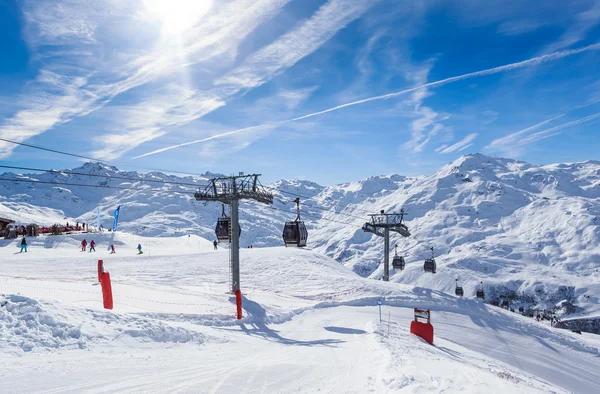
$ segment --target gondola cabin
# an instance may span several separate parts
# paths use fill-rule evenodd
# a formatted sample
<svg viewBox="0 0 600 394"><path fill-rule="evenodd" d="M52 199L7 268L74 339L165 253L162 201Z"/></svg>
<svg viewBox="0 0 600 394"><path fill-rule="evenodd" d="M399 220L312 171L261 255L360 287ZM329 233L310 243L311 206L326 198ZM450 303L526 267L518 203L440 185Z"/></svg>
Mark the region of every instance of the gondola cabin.
<svg viewBox="0 0 600 394"><path fill-rule="evenodd" d="M478 289L476 293L476 297L479 299L485 299L485 294L483 288L479 288L481 289Z"/></svg>
<svg viewBox="0 0 600 394"><path fill-rule="evenodd" d="M404 257L395 255L397 256L395 256L393 257L392 264L393 269L402 270L404 270L405 266L405 261Z"/></svg>
<svg viewBox="0 0 600 394"><path fill-rule="evenodd" d="M430 249L431 250L432 256L430 259L426 259L424 263L424 271L426 272L430 272L434 274L436 273L437 265L436 265L434 249L432 246Z"/></svg>
<svg viewBox="0 0 600 394"><path fill-rule="evenodd" d="M303 247L307 245L308 232L304 223L300 217L300 206L299 208L300 201L298 197L292 202L296 203L297 211L297 216L295 220L285 223L282 236L284 241L285 246L292 245L299 247Z"/></svg>
<svg viewBox="0 0 600 394"><path fill-rule="evenodd" d="M282 236L285 244L288 245L294 245L300 247L304 247L307 243L308 233L304 222L300 221L294 221L292 222L286 222L284 228Z"/></svg>
<svg viewBox="0 0 600 394"><path fill-rule="evenodd" d="M464 293L462 286L459 286L458 283L458 278L456 278L455 281L456 285L455 286L455 295L461 297L465 294Z"/></svg>
<svg viewBox="0 0 600 394"><path fill-rule="evenodd" d="M216 229L215 227L215 232L216 236L219 241L229 241L230 237L230 217L220 217L217 222Z"/></svg>
<svg viewBox="0 0 600 394"><path fill-rule="evenodd" d="M426 259L424 263L424 271L426 272L430 272L434 274L436 273L436 263L435 259Z"/></svg>

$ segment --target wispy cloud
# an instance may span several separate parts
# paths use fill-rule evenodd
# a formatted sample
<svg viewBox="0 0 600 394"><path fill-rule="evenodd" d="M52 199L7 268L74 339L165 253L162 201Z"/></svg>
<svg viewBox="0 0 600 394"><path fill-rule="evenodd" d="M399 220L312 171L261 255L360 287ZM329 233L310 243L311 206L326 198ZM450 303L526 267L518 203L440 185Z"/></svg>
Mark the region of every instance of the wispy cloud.
<svg viewBox="0 0 600 394"><path fill-rule="evenodd" d="M216 84L233 85L236 89L257 87L282 71L294 65L300 60L317 49L326 42L349 23L361 16L375 1L361 0L349 2L342 0L330 0L324 5L309 19L271 44L250 56L242 65L216 81Z"/></svg>
<svg viewBox="0 0 600 394"><path fill-rule="evenodd" d="M600 113L596 113L576 120L565 123L537 132L532 132L533 130L565 115L563 114L544 121L537 124L495 140L485 147L483 151L496 152L503 152L509 154L517 148L530 144L537 141L555 136L564 132L567 128L595 120L600 118Z"/></svg>
<svg viewBox="0 0 600 394"><path fill-rule="evenodd" d="M239 43L261 24L276 14L289 0L236 0L223 5L206 16L207 8L190 5L189 11L199 14L188 19L195 23L204 18L196 27L188 26L184 41L162 36L157 40L124 40L123 36L130 38L132 30L145 32L148 23L156 27L155 21L145 19L141 2L129 3L112 1L102 2L82 2L74 0L65 0L57 4L50 2L25 2L23 11L25 22L24 35L36 58L44 58L44 66L32 87L23 92L21 108L0 127L0 135L18 141L22 141L51 129L76 117L83 116L107 104L120 94L166 76L178 75L191 66L229 53L231 58ZM170 111L163 111L169 119L159 120L157 125L150 126L129 135L128 145L130 149L161 134L160 125L173 123ZM120 133L108 136L102 140L107 146L101 151L114 158L127 150L113 149L122 138ZM197 107L212 107L213 97L202 103L173 105L179 108L190 107L192 113L204 113ZM12 152L13 146L0 145L0 157L8 157ZM205 96L200 92L195 98L199 100ZM107 48L108 44L118 43L116 47ZM121 29L121 25L129 26L127 30ZM133 125L127 125L126 129L134 129ZM133 46L127 48L128 42L133 42Z"/></svg>
<svg viewBox="0 0 600 394"><path fill-rule="evenodd" d="M478 134L479 133L471 133L464 138L460 141L452 145L441 150L439 153L451 153L457 151L459 152L464 150L471 146L473 141L477 138Z"/></svg>
<svg viewBox="0 0 600 394"><path fill-rule="evenodd" d="M555 116L518 131L497 139L493 141L485 147L484 146L484 151L491 152L504 153L508 153L512 152L515 146L519 139L536 129L549 123L566 115L567 114L562 114Z"/></svg>
<svg viewBox="0 0 600 394"><path fill-rule="evenodd" d="M288 122L294 122L333 112L342 109L375 101L388 99L400 96L409 93L419 91L423 92L424 88L440 86L447 84L472 78L507 72L527 67L533 67L550 61L559 59L590 51L596 51L600 49L600 43L590 45L576 49L557 52L550 54L535 57L525 60L496 67L473 72L438 80L395 92L354 101L336 106L323 110L276 123L279 124L284 124ZM138 156L143 157L158 153L164 152L179 147L203 142L203 139L170 146ZM211 139L224 137L262 126L258 125L250 127L238 129L224 134L211 136Z"/></svg>
<svg viewBox="0 0 600 394"><path fill-rule="evenodd" d="M513 36L522 34L534 31L545 25L540 21L526 18L522 19L508 21L503 23L498 26L498 33L508 36Z"/></svg>
<svg viewBox="0 0 600 394"><path fill-rule="evenodd" d="M309 87L296 89L283 89L275 96L282 101L288 110L292 110L296 109L299 105L306 101L318 88L318 86L313 86Z"/></svg>
<svg viewBox="0 0 600 394"><path fill-rule="evenodd" d="M271 95L257 100L249 107L244 111L254 118L259 116L262 117L266 114L275 112L284 116L289 116L289 112L295 110L313 95L319 88L319 86L307 86L309 87L293 88L281 88Z"/></svg>
<svg viewBox="0 0 600 394"><path fill-rule="evenodd" d="M101 157L107 160L113 160L142 143L150 141L163 135L171 128L184 125L226 104L218 98L209 95L202 95L194 89L187 88L176 84L171 84L164 88L165 93L157 98L152 98L134 106L122 107L117 110L113 110L113 115L116 119L110 128L115 130L114 133L95 137L95 146L104 146L100 149L91 153L95 157Z"/></svg>
<svg viewBox="0 0 600 394"><path fill-rule="evenodd" d="M416 153L422 152L424 148L431 140L435 136L444 128L440 122L447 119L447 116L440 114L431 107L423 105L424 100L431 95L426 86L422 88L414 91L411 96L411 99L407 101L407 104L412 107L412 112L410 115L416 118L411 123L411 139L403 145L403 149L411 150ZM428 75L432 65L428 65L422 68L417 72L413 73L412 78L413 82L422 85L426 83Z"/></svg>
<svg viewBox="0 0 600 394"><path fill-rule="evenodd" d="M87 77L68 77L46 70L42 70L30 88L26 96L22 99L21 108L16 114L7 120L0 128L0 137L20 142L37 135L55 126L69 121L71 117L88 113L93 110L96 98L93 93L83 88L87 81ZM0 158L9 157L16 145L0 142ZM48 95L46 91L54 91L55 95Z"/></svg>
<svg viewBox="0 0 600 394"><path fill-rule="evenodd" d="M362 104L374 101L392 98L421 89L428 87L435 87L475 77L491 75L523 68L535 66L542 64L546 62L572 56L583 52L600 50L600 43L597 43L577 49L556 52L551 54L539 56L522 61L482 70L427 83L419 86L387 94L371 97L340 105L321 111L312 113L292 119L294 121L300 120L339 110L339 109Z"/></svg>
<svg viewBox="0 0 600 394"><path fill-rule="evenodd" d="M324 5L310 18L266 47L251 55L239 66L217 80L215 87L209 92L224 101L245 90L258 87L285 70L316 50L341 29L364 13L374 2L367 0L348 2L340 0L330 0ZM274 123L236 130L160 149L133 158L136 159L184 146L213 140L266 126L270 126ZM300 91L284 92L282 97L289 105L294 106L313 93L314 88L307 88Z"/></svg>
<svg viewBox="0 0 600 394"><path fill-rule="evenodd" d="M571 25L556 42L552 43L546 47L544 51L547 53L567 48L585 39L588 33L600 23L600 2L595 1L590 7L590 8L578 14Z"/></svg>

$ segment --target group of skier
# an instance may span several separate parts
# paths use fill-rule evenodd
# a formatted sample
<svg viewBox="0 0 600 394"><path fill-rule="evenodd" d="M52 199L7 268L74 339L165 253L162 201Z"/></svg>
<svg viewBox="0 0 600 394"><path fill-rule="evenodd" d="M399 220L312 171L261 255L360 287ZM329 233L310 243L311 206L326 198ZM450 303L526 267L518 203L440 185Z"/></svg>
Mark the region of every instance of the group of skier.
<svg viewBox="0 0 600 394"><path fill-rule="evenodd" d="M27 252L27 241L24 235L20 242L20 253ZM96 252L95 248L96 244L94 240L90 240L89 247L89 252ZM85 252L87 250L88 243L85 238L81 243L81 251ZM114 245L110 244L110 254L114 254L116 253ZM137 245L138 254L143 254L141 243Z"/></svg>
<svg viewBox="0 0 600 394"><path fill-rule="evenodd" d="M89 247L89 252L96 251L95 248L96 242L95 244L94 240L91 240L90 245L89 243L90 249ZM87 245L88 245L86 240L84 239L81 243L82 251L86 251L86 249Z"/></svg>
<svg viewBox="0 0 600 394"><path fill-rule="evenodd" d="M90 247L89 252L96 251L95 248L96 243L92 240L91 241L89 245ZM87 243L88 242L84 239L81 243L82 251L86 251ZM110 250L111 250L110 254L114 254L116 253L115 248L113 244L110 245ZM138 252L138 254L143 254L142 248L141 244L138 244L137 248Z"/></svg>

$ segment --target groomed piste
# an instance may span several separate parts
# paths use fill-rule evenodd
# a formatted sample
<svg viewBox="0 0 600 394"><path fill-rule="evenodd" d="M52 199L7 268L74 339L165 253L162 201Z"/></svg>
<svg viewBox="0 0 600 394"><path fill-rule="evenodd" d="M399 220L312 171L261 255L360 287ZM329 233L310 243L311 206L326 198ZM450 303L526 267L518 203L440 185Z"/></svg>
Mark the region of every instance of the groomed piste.
<svg viewBox="0 0 600 394"><path fill-rule="evenodd" d="M228 249L214 250L210 241L197 237L146 238L124 233L116 233L117 254L107 252L108 234L96 234L97 253L81 252L78 247L83 235L32 238L28 253L19 253L15 240L2 242L0 249L0 329L3 339L0 345L0 367L3 372L3 392L101 393L116 392L196 393L259 392L331 392L335 393L398 392L563 392L592 393L600 391L597 372L600 368L599 340L592 334L578 335L468 298L406 285L363 278L333 260L309 250L282 247L241 249L241 282L244 300L243 320L236 320L234 299L229 292ZM433 346L409 332L414 307L430 309L435 335ZM111 275L115 307L110 311L104 309L97 274L97 260L101 258ZM144 244L144 255L137 255L136 245ZM377 302L382 300L381 322Z"/></svg>

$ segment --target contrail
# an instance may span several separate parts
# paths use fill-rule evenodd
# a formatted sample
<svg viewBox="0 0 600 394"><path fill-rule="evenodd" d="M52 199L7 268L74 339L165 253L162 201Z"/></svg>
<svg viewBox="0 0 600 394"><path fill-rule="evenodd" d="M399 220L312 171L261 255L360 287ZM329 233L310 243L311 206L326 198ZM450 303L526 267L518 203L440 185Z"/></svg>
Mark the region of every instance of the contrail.
<svg viewBox="0 0 600 394"><path fill-rule="evenodd" d="M506 147L503 145L510 145L514 143L517 139L516 137L521 136L539 127L549 123L566 115L565 113L558 115L540 122L534 125L530 126L526 128L497 139L488 144L483 150L492 151L499 148L503 149Z"/></svg>
<svg viewBox="0 0 600 394"><path fill-rule="evenodd" d="M216 135L201 139L170 146L153 151L137 156L133 157L132 160L137 159L156 154L173 149L186 146L209 141L211 140L220 138L250 130L268 126L274 126L279 125L283 123L289 122L289 120L277 122L261 124L261 125L252 126Z"/></svg>
<svg viewBox="0 0 600 394"><path fill-rule="evenodd" d="M163 152L180 147L203 142L224 137L267 125L278 125L286 123L298 121L320 115L339 110L348 107L362 104L374 101L392 98L429 87L434 87L455 82L474 77L490 75L527 67L534 66L550 61L575 55L583 52L600 50L600 43L598 43L576 49L561 51L536 57L518 62L487 69L473 72L436 81L423 84L418 86L395 92L363 99L356 101L339 105L331 108L287 120L273 123L268 123L244 128L212 136L207 138L171 146L153 151L133 158L136 159Z"/></svg>
<svg viewBox="0 0 600 394"><path fill-rule="evenodd" d="M595 114L591 115L566 123L532 134L516 142L518 146L527 144L562 133L560 130L576 125L594 120L600 118L600 112Z"/></svg>

